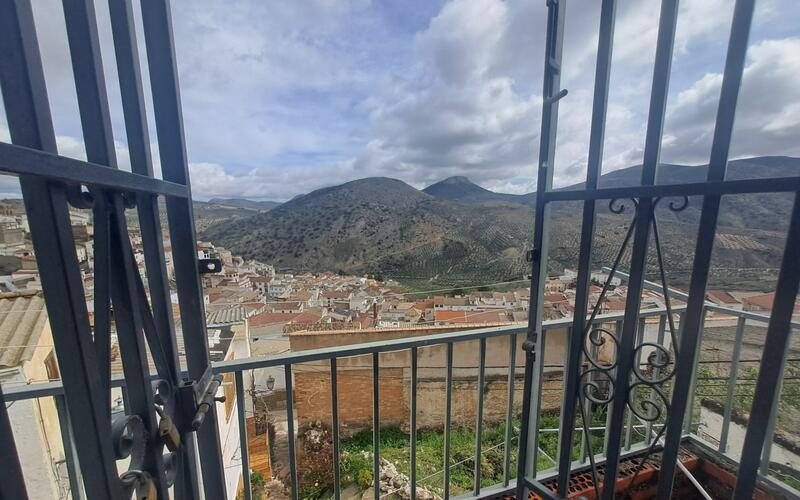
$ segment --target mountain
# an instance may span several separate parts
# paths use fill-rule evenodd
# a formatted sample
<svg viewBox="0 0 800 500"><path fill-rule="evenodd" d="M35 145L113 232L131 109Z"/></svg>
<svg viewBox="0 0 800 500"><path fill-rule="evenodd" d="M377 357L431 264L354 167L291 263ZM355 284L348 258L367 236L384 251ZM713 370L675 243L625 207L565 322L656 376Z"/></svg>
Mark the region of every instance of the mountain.
<svg viewBox="0 0 800 500"><path fill-rule="evenodd" d="M442 200L469 202L503 202L518 203L528 205L532 205L536 195L532 193L525 195L518 195L494 192L484 188L470 181L467 177L461 176L452 176L427 187L422 191Z"/></svg>
<svg viewBox="0 0 800 500"><path fill-rule="evenodd" d="M292 200L268 212L212 226L202 233L202 238L219 243L246 257L258 258L284 268L303 270L342 270L348 272L376 272L405 277L432 277L438 275L450 275L457 279L471 277L477 272L483 273L485 279L500 280L517 278L524 274L524 235L530 220L530 208L521 206L491 207L442 201L399 180L384 178L368 178L318 190Z"/></svg>
<svg viewBox="0 0 800 500"><path fill-rule="evenodd" d="M317 190L293 199L269 211L233 217L206 226L200 237L225 246L238 254L270 262L281 268L358 273L376 272L405 281L457 285L492 283L524 277L530 270L524 256L532 238L534 214L530 201L534 195L510 195L488 191L462 178L450 178L420 191L401 181L387 178L367 178ZM713 285L759 289L769 286L783 250L786 223L791 207L791 195L746 195L725 196L719 220L718 239L715 247ZM667 200L658 206L659 233L669 277L677 286L688 282L700 210L700 198L692 198L686 210L676 213L669 210ZM552 270L576 264L580 234L580 204L576 202L554 203L550 251ZM612 214L606 202L600 202L592 265L610 265L632 218L630 204L625 214ZM730 162L728 179L800 175L800 158L764 157ZM658 178L663 183L700 181L705 178L706 167L663 165ZM640 165L602 175L601 187L637 185L641 172ZM650 273L655 273L656 254L651 250ZM630 250L622 260L627 262Z"/></svg>
<svg viewBox="0 0 800 500"><path fill-rule="evenodd" d="M269 210L281 204L280 202L270 201L258 201L242 198L211 198L208 203L216 205L254 210Z"/></svg>

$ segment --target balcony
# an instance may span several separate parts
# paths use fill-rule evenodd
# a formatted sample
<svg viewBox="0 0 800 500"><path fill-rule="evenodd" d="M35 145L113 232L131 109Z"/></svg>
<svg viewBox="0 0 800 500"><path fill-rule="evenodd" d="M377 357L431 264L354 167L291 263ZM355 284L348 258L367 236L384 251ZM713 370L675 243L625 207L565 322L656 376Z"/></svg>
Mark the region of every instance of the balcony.
<svg viewBox="0 0 800 500"><path fill-rule="evenodd" d="M131 171L118 169L93 1L66 1L65 18L87 161L59 156L30 1L0 1L0 81L11 143L0 143L0 172L18 176L61 381L39 384L3 384L0 396L0 498L37 497L39 473L64 478L64 498L212 499L260 497L266 469L286 486L271 484L270 496L354 498L647 498L799 498L796 411L797 348L792 344L800 271L800 177L725 180L754 4L752 0L735 1L706 178L701 182L657 184L678 13L678 0L661 1L640 183L632 187L600 187L614 32L615 0L602 0L585 185L572 191L553 189L559 102L569 94L560 84L566 0L548 0L534 233L526 258L531 269L527 324L485 328L422 329L397 335L340 332L336 345L318 346L307 332L290 333L291 353L269 357L250 357L248 332L216 331L206 323L201 274L224 272L221 263L198 251L169 3L141 2L142 48L130 1L109 1L109 13ZM769 315L730 308L706 301L722 197L741 195L794 196ZM551 206L563 202L581 208L573 318L546 320ZM658 229L661 213L685 211L693 197L699 216L686 294L670 287ZM603 288L594 298L591 285L597 206L605 202L611 215L630 214ZM95 260L90 314L70 217L77 210L91 211ZM30 414L40 417L25 429L43 429L65 458L57 464L23 464L32 451L14 428ZM162 174L154 169L139 54L144 48ZM623 309L605 314L603 298L613 277L628 283ZM141 228L135 253L127 223L134 212ZM41 359L47 378L55 378L53 360ZM658 308L644 302L648 289L660 298ZM40 324L27 319L3 321L3 326ZM169 237L172 269L166 269L165 234ZM658 283L644 280L655 269Z"/></svg>
<svg viewBox="0 0 800 500"><path fill-rule="evenodd" d="M342 441L359 431L372 432L370 481L376 498L420 496L502 498L515 495L524 355L522 349L525 327L510 326L441 333L421 332L419 336L303 350L267 358L255 357L216 362L212 372L233 380L218 389L218 395L229 394L235 402L233 437L238 437L238 466L225 469L226 482L243 487L243 498L252 498L251 465L254 460L273 460L286 466L285 478L291 498L301 498L314 488L310 478L332 475L330 495L341 499L342 489L352 493L355 477L342 478ZM693 397L681 441L680 471L675 491L696 498L701 490L717 499L732 494L748 417L739 410L750 403L736 398L752 397L750 368L760 361L750 353L763 347L744 333L749 328L767 324L769 316L705 303L703 344L709 343L693 369ZM563 393L564 350L571 334L572 318L543 322L543 346L533 396L541 407L531 442L535 479L556 493L558 419ZM646 418L627 411L621 446L623 451L617 490L638 499L653 496L661 446L652 442L661 437L667 414ZM589 430L577 427L570 476L569 496L593 498L602 493L608 411L586 399L584 411L597 413ZM767 440L759 471L761 494L773 498L797 496L798 437L791 428L776 432L776 411L768 425ZM61 382L5 388L6 403L52 400L58 413L72 498L88 498L83 489ZM246 425L258 398L244 381L269 371L278 375L278 389L271 389L269 426L287 429L286 450L250 452L255 427ZM316 426L330 433L331 461L318 464L298 455L298 447L304 440L297 430ZM666 308L655 308L639 313L640 340L670 349ZM433 471L420 465L417 447L421 430L441 436L440 465ZM392 458L402 471L389 481L383 455L388 445L380 439L382 431L396 433L397 427L406 431L401 447L407 460L398 460L396 444L392 446ZM472 433L471 458L458 460L452 455L451 433ZM592 324L614 331L620 327L624 313L596 315ZM609 367L614 356L601 347L599 358ZM117 376L111 383L125 394L125 379ZM486 441L485 429L503 437L500 442ZM672 308L673 320L679 322L686 306ZM720 341L715 330L735 334ZM225 403L217 402L218 415L226 415ZM452 474L468 471L468 483ZM653 351L642 353L641 367ZM800 359L789 358L786 362L795 367Z"/></svg>

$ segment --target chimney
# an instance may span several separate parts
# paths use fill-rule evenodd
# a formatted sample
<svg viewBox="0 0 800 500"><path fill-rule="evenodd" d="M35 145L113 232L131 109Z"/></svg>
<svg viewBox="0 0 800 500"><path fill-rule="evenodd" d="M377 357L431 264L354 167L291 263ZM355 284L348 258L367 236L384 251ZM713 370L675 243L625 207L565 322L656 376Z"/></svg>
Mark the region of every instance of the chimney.
<svg viewBox="0 0 800 500"><path fill-rule="evenodd" d="M373 319L376 320L377 320L377 316L378 312L377 309L377 303L375 302L373 302L373 308L372 306L373 312Z"/></svg>

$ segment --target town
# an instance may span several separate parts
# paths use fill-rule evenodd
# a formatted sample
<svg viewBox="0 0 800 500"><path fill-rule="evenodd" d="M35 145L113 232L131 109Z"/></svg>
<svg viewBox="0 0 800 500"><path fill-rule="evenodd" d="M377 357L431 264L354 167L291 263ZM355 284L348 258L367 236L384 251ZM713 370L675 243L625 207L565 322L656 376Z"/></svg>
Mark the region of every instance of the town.
<svg viewBox="0 0 800 500"><path fill-rule="evenodd" d="M292 352L492 327L527 327L530 296L529 280L409 292L400 282L378 275L353 276L338 272L301 272L276 269L272 264L244 258L210 242L197 241L198 262L213 264L201 273L210 358L214 363L256 356L274 356ZM0 366L6 387L58 380L60 376L22 200L6 200L0 204L0 323L9 326L0 339ZM285 451L288 441L285 396L288 382L293 385L299 444L308 442L310 433L326 432L331 407L320 404L319 395L331 392L326 361L297 365L290 383L280 369L249 370L243 377L248 396L244 402L250 469L272 485L272 496L279 497L289 481ZM544 319L550 327L543 347L545 362L542 403L543 411L557 411L562 381L560 367L564 364L569 323L574 311L577 270L566 268L559 275L549 277L544 288ZM36 482L62 499L69 489L66 471L59 469L66 452L60 440L46 431L58 422L57 407L47 400L37 405L24 401L9 411L42 442L21 449L21 459L29 469L42 471ZM482 416L487 423L502 422L506 413L505 398L513 381L513 414L521 412L523 357L509 358L507 344L488 341L486 355L495 365L485 367L487 401L497 400L504 404L487 405ZM441 347L431 350L423 364L428 374L419 384L425 403L416 423L422 428L441 428L441 398L444 393L444 351ZM93 224L90 212L73 209L70 213L77 257L81 268L90 325L94 325L94 284ZM237 396L233 376L224 375L218 407L220 436L225 444L222 451L225 468L235 468L242 462L238 451ZM461 404L455 424L464 425L475 419L476 345L474 340L457 345L453 356L459 369L455 394ZM589 302L602 318L624 313L628 288L622 278L605 270L592 271ZM770 312L775 293L708 291L708 301L730 311ZM381 426L408 427L409 393L404 384L387 386L381 401ZM714 345L704 348L703 359L734 351L729 331L737 320L727 314L709 314L706 333ZM372 400L353 396L338 409L344 437L371 426ZM352 395L369 395L373 382L370 362L354 360L339 367L339 386ZM379 374L381 382L408 378L409 358L403 353L385 353ZM131 224L129 235L139 272L147 289L145 262L139 228ZM642 291L642 310L664 311L667 304L661 291L652 287ZM664 315L643 320L642 334L647 343L664 336ZM178 297L172 293L172 306L181 363L185 364ZM123 373L115 329L112 322L111 372L114 377ZM164 257L169 280L174 283L174 263L168 233L164 232ZM386 462L387 488L408 486L390 463ZM124 412L124 398L119 389L112 389L112 412ZM746 335L759 343L764 328L749 326ZM237 475L230 476L226 488L234 493L242 488ZM670 298L673 308L685 305L678 295ZM511 337L518 352L525 335ZM39 414L39 420L23 419L30 411ZM513 379L507 378L508 363L512 363ZM433 489L421 497L435 498Z"/></svg>

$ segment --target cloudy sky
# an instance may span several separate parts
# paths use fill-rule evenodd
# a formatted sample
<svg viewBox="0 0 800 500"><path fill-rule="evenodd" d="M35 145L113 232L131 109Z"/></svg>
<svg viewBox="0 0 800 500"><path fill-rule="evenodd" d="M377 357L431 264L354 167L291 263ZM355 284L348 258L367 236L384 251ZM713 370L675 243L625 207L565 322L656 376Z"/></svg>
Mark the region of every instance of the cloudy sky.
<svg viewBox="0 0 800 500"><path fill-rule="evenodd" d="M238 196L281 201L316 188L369 176L390 176L421 187L451 175L465 175L489 189L519 193L533 190L540 121L545 0L300 0L288 2L192 0L173 0L172 9L186 134L194 194L198 199ZM774 154L800 156L800 28L796 22L800 9L795 0L760 0L756 11L732 149L735 157ZM734 0L684 0L681 5L662 158L665 162L697 164L707 162ZM656 0L619 0L604 165L606 171L641 163L659 6ZM600 2L577 0L568 3L562 84L570 93L561 101L555 181L560 186L580 181L585 174ZM61 155L83 157L83 144L62 11L58 0L33 0L53 116ZM96 2L104 64L120 164L126 165L125 135L106 2ZM4 118L0 118L0 140L9 140ZM13 181L0 183L0 194L13 192ZM148 103L155 148L152 106Z"/></svg>

